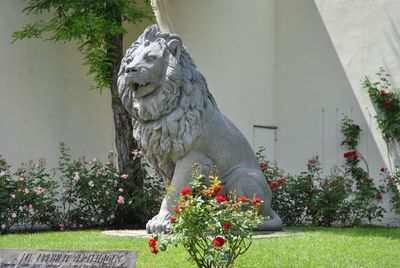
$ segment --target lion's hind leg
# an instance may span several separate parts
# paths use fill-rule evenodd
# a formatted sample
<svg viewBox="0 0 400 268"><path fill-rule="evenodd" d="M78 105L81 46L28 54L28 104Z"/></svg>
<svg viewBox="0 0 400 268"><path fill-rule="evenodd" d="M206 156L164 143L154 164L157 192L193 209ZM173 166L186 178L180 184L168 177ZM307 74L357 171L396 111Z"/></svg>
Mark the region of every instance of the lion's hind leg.
<svg viewBox="0 0 400 268"><path fill-rule="evenodd" d="M265 217L268 217L268 219L258 226L257 230L268 231L274 231L282 229L282 221L280 217L272 210L271 206L272 194L271 190L268 185L263 174L259 170L255 169L248 168L242 167L238 167L233 170L224 178L222 178L223 183L227 192L235 192L237 197L244 196L250 199L254 197L260 198L264 201L261 206L260 210L260 214Z"/></svg>

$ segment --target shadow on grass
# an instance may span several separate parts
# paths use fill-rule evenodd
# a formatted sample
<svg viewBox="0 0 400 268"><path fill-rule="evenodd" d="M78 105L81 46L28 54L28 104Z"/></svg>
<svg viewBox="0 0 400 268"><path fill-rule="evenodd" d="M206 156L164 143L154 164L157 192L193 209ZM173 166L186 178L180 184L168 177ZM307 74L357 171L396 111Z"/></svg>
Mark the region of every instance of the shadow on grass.
<svg viewBox="0 0 400 268"><path fill-rule="evenodd" d="M331 227L323 227L301 226L297 226L295 227L287 227L284 229L291 230L299 230L303 231L307 233L314 233L318 232L327 233L334 235L339 235L357 237L364 237L368 236L377 237L382 237L400 240L400 228L390 227L345 227L339 228L335 227L329 228Z"/></svg>

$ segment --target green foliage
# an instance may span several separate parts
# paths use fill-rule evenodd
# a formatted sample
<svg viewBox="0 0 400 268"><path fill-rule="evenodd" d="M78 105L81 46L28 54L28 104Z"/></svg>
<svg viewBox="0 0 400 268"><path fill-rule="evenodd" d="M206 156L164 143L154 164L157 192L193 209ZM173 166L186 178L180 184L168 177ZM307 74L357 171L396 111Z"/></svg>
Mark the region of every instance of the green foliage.
<svg viewBox="0 0 400 268"><path fill-rule="evenodd" d="M347 197L351 194L351 190L348 178L340 174L340 171L336 169L328 176L324 178L317 178L318 186L313 197L311 202L307 206L307 213L310 217L311 221L314 225L325 226L331 226L339 221L345 222L349 213Z"/></svg>
<svg viewBox="0 0 400 268"><path fill-rule="evenodd" d="M318 157L314 157L308 160L307 170L295 176L291 175L284 176L284 171L278 167L277 163L272 163L266 160L262 155L264 148L260 148L256 155L262 170L273 193L272 207L282 219L286 226L297 225L310 222L315 225L330 226L341 223L348 226L361 225L367 223L372 224L373 220L380 221L385 211L380 204L384 190L383 186L376 186L366 170L359 165L361 160L366 164L365 160L357 150L358 142L361 131L360 127L346 116L342 121L341 130L343 137L342 145L349 151L344 152L345 163L342 168L334 168L329 176L322 177L320 163ZM395 184L399 179L394 176L386 179L391 179L389 187L393 192L392 203L396 207L400 207L396 200L400 198Z"/></svg>
<svg viewBox="0 0 400 268"><path fill-rule="evenodd" d="M344 167L345 171L345 175L351 178L352 191L352 195L349 201L349 208L350 212L347 219L350 221L351 225L361 225L363 220L367 220L371 224L373 219L380 221L385 211L379 204L382 198L383 187L377 187L369 176L367 164L361 153L357 151L358 141L361 129L349 118L345 117L342 121L341 128L341 132L343 136L342 144L348 151L343 154L346 160ZM359 167L360 159L362 160L367 168L367 171L360 166Z"/></svg>
<svg viewBox="0 0 400 268"><path fill-rule="evenodd" d="M27 15L36 15L38 18L35 22L27 24L19 31L13 33L13 41L26 38L41 38L48 41L62 41L66 42L75 41L78 45L79 49L83 55L84 61L89 67L89 74L93 74L98 89L110 87L113 75L112 65L121 59L119 57L120 52L116 45L115 40L119 38L122 43L122 36L126 31L122 24L123 20L134 24L145 19L152 19L152 11L148 1L141 5L137 4L135 0L67 0L27 0L27 6L21 11Z"/></svg>
<svg viewBox="0 0 400 268"><path fill-rule="evenodd" d="M256 154L261 169L264 174L269 185L273 192L272 205L273 210L281 217L286 226L298 225L303 223L306 219L306 209L312 202L313 197L316 191L314 184L314 180L319 176L320 170L318 159L318 156L308 160L307 171L303 172L299 176L285 175L283 170L279 168L277 163L268 161L262 156L262 152L266 149L260 147Z"/></svg>
<svg viewBox="0 0 400 268"><path fill-rule="evenodd" d="M67 228L82 228L113 225L143 227L148 219L157 213L164 193L162 181L158 178L149 176L146 171L147 165L142 159L143 153L136 151L133 155L133 165L132 174L119 174L114 163L114 154L110 152L108 162L104 164L96 160L88 161L84 159L73 160L67 147L61 143L59 166L55 171L61 177L57 180L46 171L44 160L23 164L16 173L11 174L10 167L5 160L0 157L0 232L6 232L12 227L16 230L25 231L30 230L35 226L42 225L63 230Z"/></svg>
<svg viewBox="0 0 400 268"><path fill-rule="evenodd" d="M46 172L44 159L36 162L30 161L27 163L23 163L21 168L12 177L9 167L4 159L0 159L0 164L0 201L1 206L0 213L0 224L2 225L1 232L4 232L13 226L17 226L21 230L28 230L32 229L34 225L40 224L44 224L50 227L55 227L59 216L57 205L58 200L56 196L57 184L50 175Z"/></svg>
<svg viewBox="0 0 400 268"><path fill-rule="evenodd" d="M391 198L390 202L393 209L396 213L396 214L400 214L400 190L398 186L399 184L400 186L400 168L398 167L397 166L393 173L391 173L386 169L383 166L381 169L381 175L383 175L384 179L384 183L386 186L386 192L392 193L391 194Z"/></svg>
<svg viewBox="0 0 400 268"><path fill-rule="evenodd" d="M367 91L372 101L376 107L376 117L378 124L378 126L382 133L384 138L388 141L393 141L400 142L400 91L392 86L390 82L390 76L382 67L377 74L377 82L372 82L367 76L362 83L363 88Z"/></svg>
<svg viewBox="0 0 400 268"><path fill-rule="evenodd" d="M92 226L121 225L134 224L138 226L143 226L150 217L157 213L163 194L163 189L160 179L149 177L146 170L147 165L145 161L141 161L141 156L136 158L134 162L133 174L119 174L114 163L114 153L110 152L108 158L108 162L103 164L95 159L90 161L85 161L85 159L72 160L68 149L65 145L61 144L60 149L61 154L59 164L63 195L62 200L65 218L62 224L66 227Z"/></svg>
<svg viewBox="0 0 400 268"><path fill-rule="evenodd" d="M206 178L199 174L195 174L191 188L187 187L183 188L180 193L179 203L174 210L175 212L171 219L170 230L173 235L167 236L159 234L150 240L149 245L152 253L158 253L157 247L162 251L166 250L168 245L173 244L179 244L184 247L198 267L233 267L234 262L237 257L245 253L251 245L251 240L254 228L264 220L258 213L262 200L258 198L249 199L245 197L236 197L235 193L222 194L224 187L220 185L218 178L211 176L209 182L205 182ZM210 188L205 185L210 183Z"/></svg>

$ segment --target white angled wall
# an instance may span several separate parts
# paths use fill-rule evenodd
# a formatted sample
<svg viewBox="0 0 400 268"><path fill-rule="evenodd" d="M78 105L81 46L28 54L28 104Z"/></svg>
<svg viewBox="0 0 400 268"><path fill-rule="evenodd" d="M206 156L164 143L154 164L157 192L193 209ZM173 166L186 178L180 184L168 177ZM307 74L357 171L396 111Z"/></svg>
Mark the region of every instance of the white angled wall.
<svg viewBox="0 0 400 268"><path fill-rule="evenodd" d="M275 0L254 0L250 1L234 0L153 0L153 3L158 5L156 12L162 30L178 33L182 38L184 44L188 49L207 81L210 89L223 113L229 117L243 132L251 144L253 143L253 125L276 125L274 104L275 88Z"/></svg>
<svg viewBox="0 0 400 268"><path fill-rule="evenodd" d="M399 165L400 161L399 157L400 151L390 150L388 155L386 143L385 143L374 119L376 112L365 90L361 88L360 82L365 76L369 76L373 79L381 67L391 74L392 81L397 88L400 83L400 1L396 0L382 0L378 1L370 0L338 0L334 1L322 0L315 0L317 6L337 52L339 58L363 113L365 118L371 118L371 129L373 138L379 149L379 152L385 162L386 166L391 167L395 164Z"/></svg>
<svg viewBox="0 0 400 268"><path fill-rule="evenodd" d="M50 167L56 167L58 160L58 148L60 142L65 142L71 149L74 156L86 156L90 158L99 157L104 159L108 151L114 149L114 140L112 114L109 93L106 89L100 94L95 90L88 90L93 83L91 77L87 76L87 68L82 65L82 60L76 46L72 44L53 43L40 40L24 40L11 44L11 34L26 23L33 21L34 17L28 17L20 13L26 2L11 0L1 0L0 5L0 154L9 161L15 170L22 162L43 157L47 160ZM132 27L128 39L134 39L141 30Z"/></svg>

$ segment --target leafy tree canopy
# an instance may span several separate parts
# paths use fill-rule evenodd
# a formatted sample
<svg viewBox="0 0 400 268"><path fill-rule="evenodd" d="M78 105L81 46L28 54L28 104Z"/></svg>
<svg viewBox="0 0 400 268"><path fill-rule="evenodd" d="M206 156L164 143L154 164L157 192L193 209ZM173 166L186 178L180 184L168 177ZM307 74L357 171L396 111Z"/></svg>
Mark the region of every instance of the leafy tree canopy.
<svg viewBox="0 0 400 268"><path fill-rule="evenodd" d="M26 7L21 11L27 15L35 15L39 17L37 21L24 25L20 31L14 32L13 36L13 42L20 39L29 38L39 38L50 41L76 41L79 49L83 55L85 64L89 66L89 74L94 74L94 78L96 83L96 87L100 89L110 87L113 74L112 67L115 62L120 60L114 47L112 40L115 36L121 35L126 33L126 29L122 26L122 20L136 24L144 19L152 19L153 16L151 7L147 1L142 4L138 4L133 0L24 0L28 2Z"/></svg>

